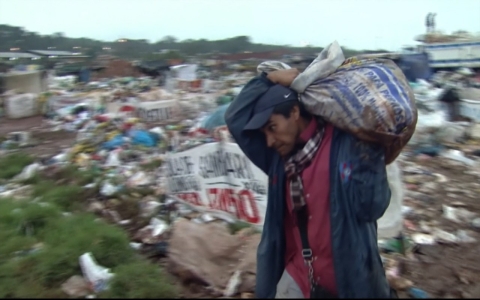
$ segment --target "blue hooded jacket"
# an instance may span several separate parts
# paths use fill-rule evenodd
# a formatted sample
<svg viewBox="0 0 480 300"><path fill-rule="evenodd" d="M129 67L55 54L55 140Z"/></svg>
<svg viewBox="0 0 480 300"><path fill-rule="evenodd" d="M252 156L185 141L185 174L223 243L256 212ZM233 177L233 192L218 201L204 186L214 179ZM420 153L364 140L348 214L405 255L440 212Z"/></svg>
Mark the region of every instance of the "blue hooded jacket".
<svg viewBox="0 0 480 300"><path fill-rule="evenodd" d="M390 289L379 253L377 239L377 220L383 215L389 204L391 194L387 179L383 147L361 141L347 133L335 128L333 135L330 162L330 204L331 234L336 284L339 298L391 298ZM286 179L283 161L275 151L267 147L265 138L260 131L245 131L244 128L253 114L253 110L257 100L273 83L263 74L251 79L231 104L225 114L226 123L232 135L244 153L252 162L269 176L268 201L261 240L257 252L256 298L275 298L276 287L285 268L285 248L284 219L286 203L285 194L285 185Z"/></svg>

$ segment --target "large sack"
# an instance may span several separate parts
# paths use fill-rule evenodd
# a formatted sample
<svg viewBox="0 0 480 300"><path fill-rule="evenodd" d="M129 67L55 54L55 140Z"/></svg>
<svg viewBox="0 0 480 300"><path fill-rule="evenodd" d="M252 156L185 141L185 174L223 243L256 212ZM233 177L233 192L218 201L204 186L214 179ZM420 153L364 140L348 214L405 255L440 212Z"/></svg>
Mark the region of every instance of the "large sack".
<svg viewBox="0 0 480 300"><path fill-rule="evenodd" d="M8 118L15 119L29 117L37 115L39 112L38 106L39 107L37 99L38 99L37 94L28 93L26 94L22 94L10 96L6 98L5 105L5 113Z"/></svg>
<svg viewBox="0 0 480 300"><path fill-rule="evenodd" d="M334 42L322 51L307 69L296 78L290 87L299 93L300 100L306 107L309 112L323 118L337 127L348 132L365 141L379 143L386 147L386 160L388 164L396 158L412 136L415 129L417 118L417 112L414 95L407 80L399 67L392 61L387 59L354 57L346 60L338 43ZM275 70L291 68L282 62L268 61L257 66L258 71L267 73Z"/></svg>
<svg viewBox="0 0 480 300"><path fill-rule="evenodd" d="M169 246L169 256L171 267L175 269L175 273L183 273L187 271L208 284L217 290L222 291L226 288L229 281L233 274L237 271L241 272L241 282L236 290L240 293L245 292L253 292L255 285L256 263L256 252L260 239L260 234L249 235L242 231L232 236L225 225L216 223L200 224L185 219L181 219L175 222Z"/></svg>

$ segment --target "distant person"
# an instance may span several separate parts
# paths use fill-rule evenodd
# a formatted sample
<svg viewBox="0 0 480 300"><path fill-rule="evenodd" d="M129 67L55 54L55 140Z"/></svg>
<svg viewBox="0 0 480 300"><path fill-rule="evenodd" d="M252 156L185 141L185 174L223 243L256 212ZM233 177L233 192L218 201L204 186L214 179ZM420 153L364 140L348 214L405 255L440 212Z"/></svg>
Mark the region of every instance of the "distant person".
<svg viewBox="0 0 480 300"><path fill-rule="evenodd" d="M253 78L233 101L225 113L226 123L231 134L247 157L269 177L267 208L261 240L257 252L256 298L394 298L397 294L389 287L379 252L377 238L377 221L384 213L389 205L391 194L387 178L383 147L360 141L355 137L308 113L305 109L296 92L288 88L298 74L298 69L276 71Z"/></svg>
<svg viewBox="0 0 480 300"><path fill-rule="evenodd" d="M432 13L428 13L426 17L425 24L427 31L427 33L430 33L431 25L431 17Z"/></svg>
<svg viewBox="0 0 480 300"><path fill-rule="evenodd" d="M430 30L432 33L435 32L436 22L435 23L436 13L433 13L431 16L431 28Z"/></svg>

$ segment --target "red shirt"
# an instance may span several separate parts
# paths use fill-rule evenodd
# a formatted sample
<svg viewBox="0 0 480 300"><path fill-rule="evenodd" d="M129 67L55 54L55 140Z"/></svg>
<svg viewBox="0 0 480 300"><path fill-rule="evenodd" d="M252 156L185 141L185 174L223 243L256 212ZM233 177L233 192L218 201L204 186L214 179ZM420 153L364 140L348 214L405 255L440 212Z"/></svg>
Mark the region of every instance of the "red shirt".
<svg viewBox="0 0 480 300"><path fill-rule="evenodd" d="M335 295L337 295L334 271L331 239L329 191L330 193L329 171L330 151L333 132L333 126L327 124L322 142L311 164L303 171L302 176L305 198L309 213L308 232L309 243L312 250L314 259L313 263L314 275L317 283ZM305 298L310 298L310 285L308 277L308 268L305 264L301 253L302 247L299 231L296 222L296 214L292 210L292 206L289 189L289 181L287 177L286 193L287 209L285 220L286 246L286 270L299 286ZM306 142L315 132L317 122L313 119L301 135L300 138Z"/></svg>

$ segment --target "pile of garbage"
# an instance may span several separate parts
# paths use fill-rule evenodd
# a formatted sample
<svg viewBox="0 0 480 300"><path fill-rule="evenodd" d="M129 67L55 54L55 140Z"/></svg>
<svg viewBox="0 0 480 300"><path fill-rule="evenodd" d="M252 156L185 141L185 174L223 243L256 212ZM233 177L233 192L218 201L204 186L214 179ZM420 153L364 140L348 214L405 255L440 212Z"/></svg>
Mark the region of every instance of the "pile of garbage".
<svg viewBox="0 0 480 300"><path fill-rule="evenodd" d="M418 119L415 133L408 144L416 148L419 153L433 153L437 156L448 145L463 142L470 138L478 139L480 136L480 127L476 120L466 121L452 121L450 109L447 103L439 101L448 90L446 87L437 87L420 79L417 83L410 83L414 91L418 110Z"/></svg>
<svg viewBox="0 0 480 300"><path fill-rule="evenodd" d="M167 192L168 160L170 155L213 142L233 142L226 127L223 116L231 101L241 88L224 89L215 93L192 93L157 88L152 80L127 78L80 85L69 78L56 79L49 92L41 95L43 111L51 130L76 132L77 137L72 147L52 157L45 157L26 168L10 182L0 184L0 197L27 198L31 187L22 183L40 173L50 177L64 169L72 166L92 176L82 184L88 195L85 209L123 228L130 233L131 247L151 258L166 261L168 269L185 282L193 281L209 288L204 292L211 296L252 298L255 284L256 262L256 249L260 240L260 233L252 226L239 222L234 215L199 210ZM395 289L414 298L473 295L468 289L474 281L464 277L455 291L446 292L432 283L424 281L419 273L442 261L428 262L424 257L426 253L451 246L468 247L479 242L480 206L475 202L479 189L480 125L473 122L454 122L449 120L446 106L438 100L445 90L423 81L410 83L415 93L418 110L417 129L405 150L395 161L400 167L397 171L388 171L393 195L401 200L397 202L403 214L401 224L403 237L380 239L379 244L389 281ZM98 265L91 254L85 253L80 259L83 275L73 278L62 287L66 290L81 283L93 286L94 291L101 290L113 275L106 269ZM24 143L29 133L12 133L3 143L0 151L9 152L10 145ZM244 84L243 76L230 76L231 86ZM174 99L175 109L168 108ZM245 229L232 230L237 226Z"/></svg>

